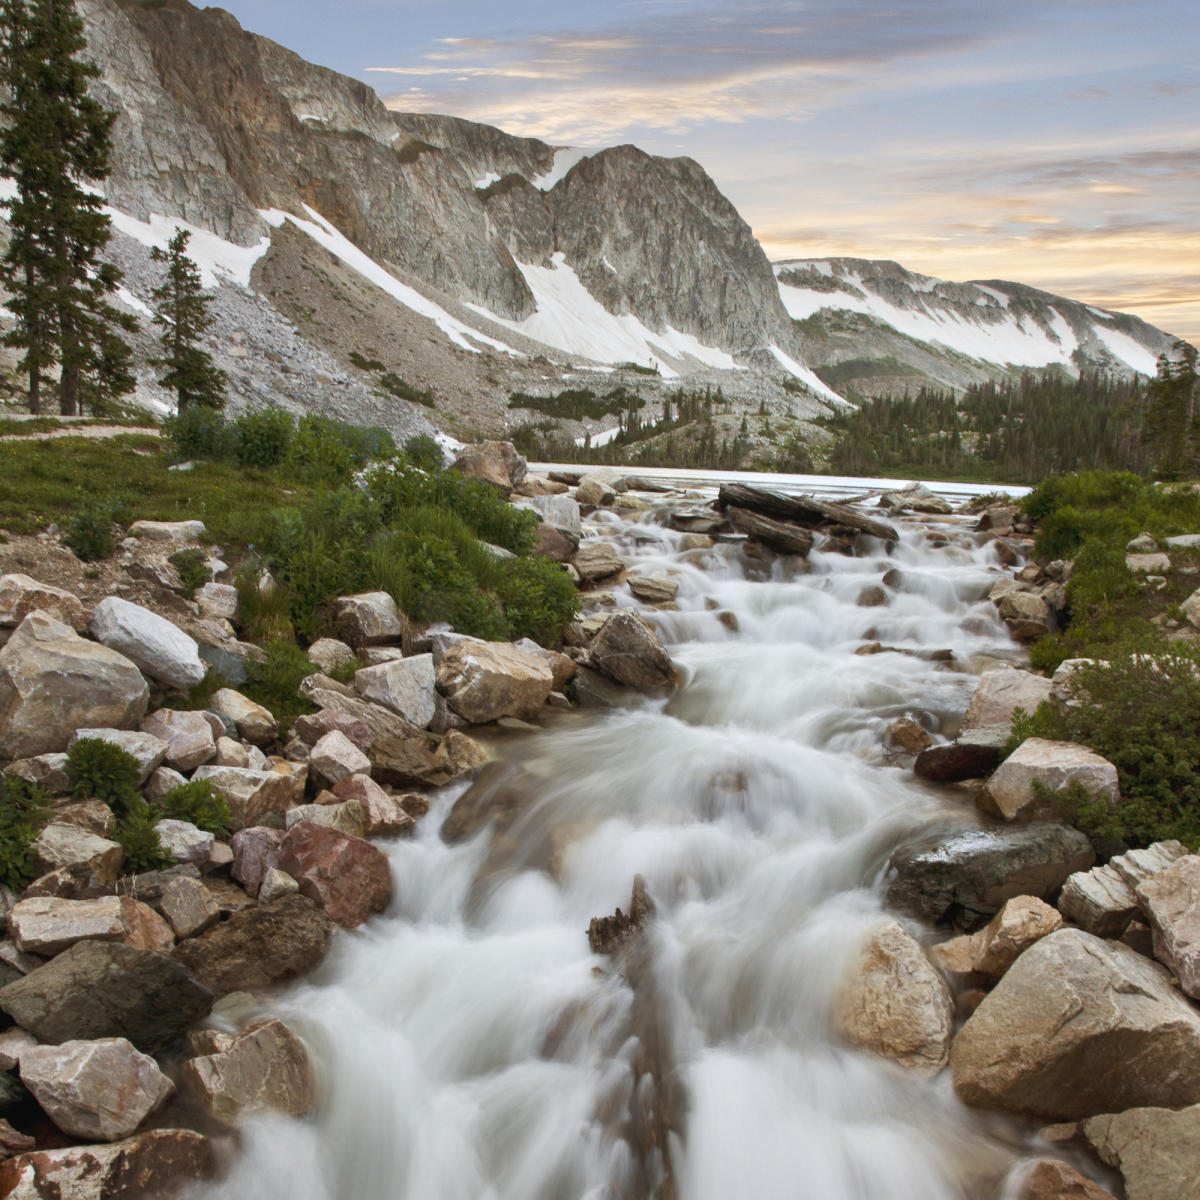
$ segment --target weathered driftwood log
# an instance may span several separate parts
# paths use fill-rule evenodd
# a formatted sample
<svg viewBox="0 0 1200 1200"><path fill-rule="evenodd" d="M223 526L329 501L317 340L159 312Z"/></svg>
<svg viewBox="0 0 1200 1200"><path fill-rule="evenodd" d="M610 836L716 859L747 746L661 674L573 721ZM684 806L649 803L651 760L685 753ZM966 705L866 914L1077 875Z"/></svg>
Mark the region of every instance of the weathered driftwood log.
<svg viewBox="0 0 1200 1200"><path fill-rule="evenodd" d="M809 495L792 495L762 487L732 483L721 486L717 504L722 508L733 506L746 509L771 517L810 527L831 524L843 525L886 541L899 541L899 534L893 526L866 516L849 507L821 500Z"/></svg>

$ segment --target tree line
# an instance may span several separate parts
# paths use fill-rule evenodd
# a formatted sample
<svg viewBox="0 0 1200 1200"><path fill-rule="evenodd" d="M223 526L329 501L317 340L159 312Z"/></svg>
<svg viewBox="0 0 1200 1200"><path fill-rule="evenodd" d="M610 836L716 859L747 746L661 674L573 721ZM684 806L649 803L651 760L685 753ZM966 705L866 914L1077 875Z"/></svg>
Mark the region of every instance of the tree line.
<svg viewBox="0 0 1200 1200"><path fill-rule="evenodd" d="M98 66L82 56L86 48L82 21L71 0L0 0L0 171L11 183L11 194L0 201L10 225L9 245L0 264L0 282L7 294L4 304L15 320L2 341L21 352L17 368L26 381L30 412L40 414L53 387L61 415L102 412L135 388L131 347L124 336L138 328L136 319L110 302L121 282L122 271L102 257L111 235L111 223L97 188L110 175L111 129L116 116L89 94L88 83L100 75ZM164 352L150 364L166 368L159 382L175 392L178 405L224 406L226 379L198 341L212 322L197 265L186 255L188 232L178 228L166 248L154 247L152 257L165 265L165 279L152 293Z"/></svg>

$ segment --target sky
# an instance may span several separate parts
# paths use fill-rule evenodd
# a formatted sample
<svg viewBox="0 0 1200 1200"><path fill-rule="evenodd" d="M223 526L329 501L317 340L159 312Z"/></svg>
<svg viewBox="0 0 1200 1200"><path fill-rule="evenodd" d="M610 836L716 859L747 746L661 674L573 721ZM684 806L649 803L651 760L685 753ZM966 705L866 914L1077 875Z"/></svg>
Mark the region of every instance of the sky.
<svg viewBox="0 0 1200 1200"><path fill-rule="evenodd" d="M606 4L513 0L387 0L224 0L245 27L373 86L392 108L454 114L559 145L597 147L633 142L652 154L689 156L702 164L743 215L772 259L842 256L894 259L910 269L947 279L1007 279L1138 316L1176 335L1200 343L1200 3L1195 0L770 0L611 0Z"/></svg>

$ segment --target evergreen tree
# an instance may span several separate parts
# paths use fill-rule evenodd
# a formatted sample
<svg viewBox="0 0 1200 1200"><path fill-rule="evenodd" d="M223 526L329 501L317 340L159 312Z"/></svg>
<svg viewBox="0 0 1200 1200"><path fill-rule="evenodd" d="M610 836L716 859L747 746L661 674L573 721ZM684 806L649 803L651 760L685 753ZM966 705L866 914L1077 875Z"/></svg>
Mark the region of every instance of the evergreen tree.
<svg viewBox="0 0 1200 1200"><path fill-rule="evenodd" d="M102 210L103 199L84 184L104 180L109 173L110 129L115 116L87 94L88 81L100 73L94 63L77 57L86 47L81 20L71 0L0 0L0 62L6 93L0 107L0 169L15 182L15 197L2 202L8 210L12 239L0 268L0 281L12 295L7 305L16 317L16 327L5 336L6 343L25 350L19 368L28 374L31 411L42 410L41 390L49 366L60 363L59 406L64 416L78 413L82 385L90 379L92 393L119 394L132 388L130 372L111 370L115 362L129 357L117 349L118 331L133 324L107 301L122 276L114 266L98 261L111 233L109 220Z"/></svg>
<svg viewBox="0 0 1200 1200"><path fill-rule="evenodd" d="M1179 340L1172 346L1173 358L1165 354L1158 359L1156 378L1149 384L1144 429L1144 439L1157 455L1156 468L1159 474L1171 478L1200 469L1200 414L1197 410L1198 391L1197 348Z"/></svg>
<svg viewBox="0 0 1200 1200"><path fill-rule="evenodd" d="M167 265L166 280L151 293L156 303L155 324L162 328L161 340L165 353L163 358L152 360L155 364L167 367L168 371L159 381L161 385L176 391L179 411L193 405L220 409L225 403L226 375L215 367L210 354L199 346L199 337L214 321L207 308L212 298L203 293L198 265L185 254L190 234L178 226L165 251L157 246L152 249L152 258Z"/></svg>

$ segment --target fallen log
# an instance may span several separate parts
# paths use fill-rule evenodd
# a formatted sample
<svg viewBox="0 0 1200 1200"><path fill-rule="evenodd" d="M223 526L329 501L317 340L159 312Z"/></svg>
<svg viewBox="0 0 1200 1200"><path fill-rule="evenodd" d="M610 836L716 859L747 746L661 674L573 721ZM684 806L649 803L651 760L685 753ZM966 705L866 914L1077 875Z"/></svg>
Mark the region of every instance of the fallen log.
<svg viewBox="0 0 1200 1200"><path fill-rule="evenodd" d="M730 483L721 486L717 505L723 509L732 506L750 510L765 516L810 527L828 524L842 525L888 542L899 541L899 533L893 526L866 516L847 506L821 500L809 495L792 495L772 489L742 484Z"/></svg>
<svg viewBox="0 0 1200 1200"><path fill-rule="evenodd" d="M734 528L751 539L782 554L796 554L806 558L812 547L814 538L811 531L793 524L776 520L742 507L730 506L725 512Z"/></svg>

